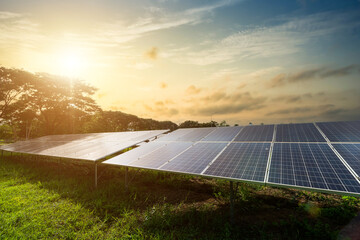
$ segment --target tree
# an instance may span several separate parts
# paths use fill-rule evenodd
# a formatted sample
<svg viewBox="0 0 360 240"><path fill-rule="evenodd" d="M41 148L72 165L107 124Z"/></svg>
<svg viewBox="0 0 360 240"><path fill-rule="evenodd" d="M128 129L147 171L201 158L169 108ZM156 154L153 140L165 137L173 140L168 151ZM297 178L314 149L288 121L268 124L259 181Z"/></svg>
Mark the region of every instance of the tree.
<svg viewBox="0 0 360 240"><path fill-rule="evenodd" d="M95 114L89 118L89 119L84 125L83 132L106 132L127 131L144 130L165 129L175 130L178 126L174 123L169 121L158 121L151 119L146 119L140 118L134 115L124 113L120 111L100 111Z"/></svg>
<svg viewBox="0 0 360 240"><path fill-rule="evenodd" d="M34 90L29 95L28 100L31 106L30 107L37 115L45 130L44 134L67 133L74 133L80 131L82 121L90 114L93 114L100 109L91 97L97 89L81 81L80 81L43 73L41 74L37 74L34 83Z"/></svg>
<svg viewBox="0 0 360 240"><path fill-rule="evenodd" d="M220 125L215 121L212 121L204 123L200 123L196 121L188 120L184 122L179 125L179 128L193 128L210 127L215 127Z"/></svg>
<svg viewBox="0 0 360 240"><path fill-rule="evenodd" d="M30 73L22 70L16 69L11 69L0 67L0 123L10 121L13 116L20 108L24 108L24 102L23 100L25 95L30 91L32 87L33 75Z"/></svg>
<svg viewBox="0 0 360 240"><path fill-rule="evenodd" d="M0 124L6 123L11 126L14 140L18 139L17 138L18 128L18 120L22 113L27 107L27 103L26 98L33 89L34 74L18 69L11 69L0 67Z"/></svg>

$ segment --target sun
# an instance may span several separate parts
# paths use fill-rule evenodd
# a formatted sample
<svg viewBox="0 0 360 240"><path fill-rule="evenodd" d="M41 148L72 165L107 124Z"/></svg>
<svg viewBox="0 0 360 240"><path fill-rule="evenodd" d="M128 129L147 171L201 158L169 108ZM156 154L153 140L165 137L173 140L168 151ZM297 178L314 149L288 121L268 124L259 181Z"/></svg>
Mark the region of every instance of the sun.
<svg viewBox="0 0 360 240"><path fill-rule="evenodd" d="M67 48L59 51L56 55L56 59L57 59L56 63L58 71L62 74L66 76L73 77L81 77L81 76L86 70L88 64L87 63L87 59L84 53L80 49L72 48Z"/></svg>

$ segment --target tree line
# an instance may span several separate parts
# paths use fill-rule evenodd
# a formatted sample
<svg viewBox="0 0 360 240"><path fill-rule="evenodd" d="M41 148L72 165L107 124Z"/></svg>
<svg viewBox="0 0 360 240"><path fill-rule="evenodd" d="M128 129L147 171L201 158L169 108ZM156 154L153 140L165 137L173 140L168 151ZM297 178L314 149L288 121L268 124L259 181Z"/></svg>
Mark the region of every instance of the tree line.
<svg viewBox="0 0 360 240"><path fill-rule="evenodd" d="M120 111L107 111L103 110L98 106L93 97L97 90L96 88L80 80L57 76L46 73L32 73L21 69L0 67L0 139L11 139L15 140L32 138L52 134L64 134L98 132L134 131L139 130L168 129L173 130L178 128L201 127L228 126L225 121L218 123L214 121L203 123L188 120L178 125L170 121L159 121L141 118L134 115L124 113Z"/></svg>

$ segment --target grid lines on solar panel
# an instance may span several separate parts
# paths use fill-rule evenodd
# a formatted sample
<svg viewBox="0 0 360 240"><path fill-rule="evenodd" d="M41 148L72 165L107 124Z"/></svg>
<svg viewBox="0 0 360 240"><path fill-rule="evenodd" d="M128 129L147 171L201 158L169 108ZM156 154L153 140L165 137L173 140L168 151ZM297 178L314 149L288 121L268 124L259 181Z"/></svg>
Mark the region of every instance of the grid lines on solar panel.
<svg viewBox="0 0 360 240"><path fill-rule="evenodd" d="M108 160L103 162L103 163L108 164L121 165L125 165L129 163L139 159L139 158L159 149L166 144L163 142L150 142L136 148L114 157Z"/></svg>
<svg viewBox="0 0 360 240"><path fill-rule="evenodd" d="M221 154L210 166L204 173L204 175L209 175L222 177L226 177L243 180L260 181L264 181L265 173L267 165L268 157L269 153L270 143L231 143Z"/></svg>
<svg viewBox="0 0 360 240"><path fill-rule="evenodd" d="M178 129L174 131L163 135L159 137L159 140L162 141L174 141L183 136L194 131L194 128L184 128L182 129Z"/></svg>
<svg viewBox="0 0 360 240"><path fill-rule="evenodd" d="M22 141L7 145L2 149L9 151L57 157L72 158L88 160L97 160L137 144L138 142L143 141L167 131L168 130L154 130L152 131L122 132L93 133L89 134L78 134L56 135L51 135L25 141Z"/></svg>
<svg viewBox="0 0 360 240"><path fill-rule="evenodd" d="M272 141L274 128L274 125L258 125L254 126L247 126L243 128L239 134L234 140L235 141L251 142L252 141L262 141L260 142L267 141Z"/></svg>
<svg viewBox="0 0 360 240"><path fill-rule="evenodd" d="M360 185L327 144L287 143L275 143L273 149L268 182L295 186L347 192L360 193Z"/></svg>
<svg viewBox="0 0 360 240"><path fill-rule="evenodd" d="M194 128L193 131L190 132L182 136L175 140L178 141L193 141L193 142L201 140L203 138L216 129L217 128Z"/></svg>
<svg viewBox="0 0 360 240"><path fill-rule="evenodd" d="M193 144L190 142L170 142L164 146L140 158L128 164L131 166L149 168L156 169L179 154L183 151L190 147Z"/></svg>
<svg viewBox="0 0 360 240"><path fill-rule="evenodd" d="M317 124L320 128L322 131L331 142L360 142L360 121L353 121L351 122L327 122L317 123Z"/></svg>
<svg viewBox="0 0 360 240"><path fill-rule="evenodd" d="M332 144L332 145L349 165L355 171L358 176L360 176L360 144Z"/></svg>
<svg viewBox="0 0 360 240"><path fill-rule="evenodd" d="M303 124L287 124L277 125L276 132L276 142L323 142L327 141L324 138L315 126L314 124L310 123L305 123Z"/></svg>
<svg viewBox="0 0 360 240"><path fill-rule="evenodd" d="M230 141L238 134L242 127L235 126L237 127L218 127L212 132L200 141Z"/></svg>
<svg viewBox="0 0 360 240"><path fill-rule="evenodd" d="M203 143L199 142L186 151L169 162L159 169L170 170L179 172L194 173L200 174L213 159L224 149L227 144L225 143Z"/></svg>

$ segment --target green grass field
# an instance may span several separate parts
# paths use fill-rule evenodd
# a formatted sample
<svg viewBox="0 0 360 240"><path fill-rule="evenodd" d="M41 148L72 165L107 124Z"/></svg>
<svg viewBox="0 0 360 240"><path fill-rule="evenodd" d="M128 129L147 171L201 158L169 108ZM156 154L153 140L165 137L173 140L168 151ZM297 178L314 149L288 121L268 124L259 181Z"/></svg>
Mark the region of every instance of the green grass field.
<svg viewBox="0 0 360 240"><path fill-rule="evenodd" d="M240 183L235 206L235 224L229 222L229 185L226 181L141 170L130 170L130 186L126 193L124 186L124 168L99 166L99 185L97 191L93 187L93 169L91 164L75 164L68 160L63 160L14 155L11 158L8 154L0 163L0 239L46 239L50 238L63 239L305 239L336 239L338 232L359 210L360 203L357 198L287 189L281 189L249 184Z"/></svg>

